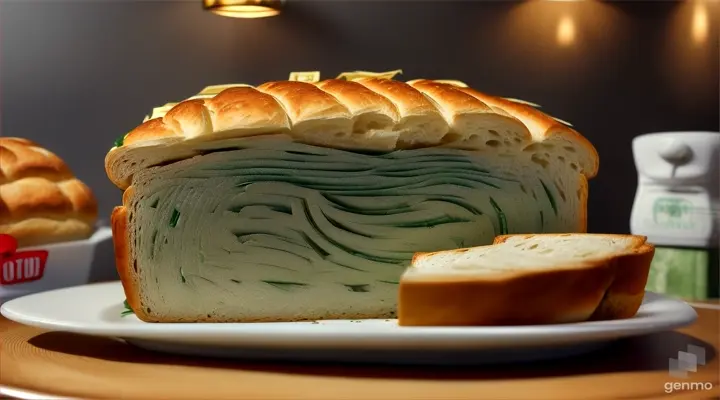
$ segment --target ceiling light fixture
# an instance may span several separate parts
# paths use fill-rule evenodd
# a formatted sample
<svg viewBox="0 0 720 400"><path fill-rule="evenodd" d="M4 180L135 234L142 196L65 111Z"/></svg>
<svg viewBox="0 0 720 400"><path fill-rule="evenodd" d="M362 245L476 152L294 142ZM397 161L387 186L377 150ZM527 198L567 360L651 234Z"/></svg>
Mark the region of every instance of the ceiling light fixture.
<svg viewBox="0 0 720 400"><path fill-rule="evenodd" d="M694 5L692 20L692 35L693 39L696 44L701 44L707 41L709 30L709 19L707 9L705 3L702 1L696 1Z"/></svg>
<svg viewBox="0 0 720 400"><path fill-rule="evenodd" d="M556 32L556 39L559 45L563 46L567 46L572 45L575 41L576 31L575 22L573 18L567 15L565 15L559 20Z"/></svg>
<svg viewBox="0 0 720 400"><path fill-rule="evenodd" d="M278 15L281 11L284 1L282 0L203 0L203 8L218 15L236 18L263 18Z"/></svg>

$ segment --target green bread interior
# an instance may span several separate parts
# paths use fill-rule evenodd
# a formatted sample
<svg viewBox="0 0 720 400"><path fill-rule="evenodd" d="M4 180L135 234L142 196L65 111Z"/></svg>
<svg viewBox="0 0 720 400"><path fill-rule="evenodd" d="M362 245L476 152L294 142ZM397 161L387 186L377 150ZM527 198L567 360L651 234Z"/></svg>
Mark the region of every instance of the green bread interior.
<svg viewBox="0 0 720 400"><path fill-rule="evenodd" d="M198 285L213 285L220 292L237 293L236 285L262 286L266 290L298 294L320 286L329 295L342 291L361 296L378 290L392 307L399 278L415 252L428 252L490 244L497 234L571 231L577 228L576 201L559 199L556 186L543 168L517 167L521 160L512 159L492 161L480 154L440 148L397 151L380 154L358 153L289 142L253 139L235 148L144 171L135 177L136 193L131 207L134 226L135 256L149 283L154 281L161 298L196 295ZM166 280L174 280L189 288L182 294ZM237 297L226 295L215 308L221 308Z"/></svg>

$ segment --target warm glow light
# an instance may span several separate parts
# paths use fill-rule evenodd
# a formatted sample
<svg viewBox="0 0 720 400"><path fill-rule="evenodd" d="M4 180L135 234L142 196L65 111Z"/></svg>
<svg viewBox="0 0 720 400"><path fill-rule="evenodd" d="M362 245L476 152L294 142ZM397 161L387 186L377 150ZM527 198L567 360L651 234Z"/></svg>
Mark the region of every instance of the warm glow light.
<svg viewBox="0 0 720 400"><path fill-rule="evenodd" d="M692 22L692 37L695 43L701 44L707 41L709 28L709 19L707 9L705 5L702 1L696 1L695 6L693 11Z"/></svg>
<svg viewBox="0 0 720 400"><path fill-rule="evenodd" d="M282 0L203 0L203 8L212 12L218 15L237 18L263 18L278 15L282 7Z"/></svg>
<svg viewBox="0 0 720 400"><path fill-rule="evenodd" d="M572 44L575 40L575 22L571 17L567 16L563 16L560 20L557 27L556 38L557 42L562 46L567 46Z"/></svg>

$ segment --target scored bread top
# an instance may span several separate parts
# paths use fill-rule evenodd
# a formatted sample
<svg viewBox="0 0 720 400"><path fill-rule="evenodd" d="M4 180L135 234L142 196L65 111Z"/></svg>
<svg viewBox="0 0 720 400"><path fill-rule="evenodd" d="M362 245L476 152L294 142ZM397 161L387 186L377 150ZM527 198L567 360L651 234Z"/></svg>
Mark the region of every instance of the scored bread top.
<svg viewBox="0 0 720 400"><path fill-rule="evenodd" d="M25 246L77 239L89 236L93 229L97 216L97 202L91 190L75 177L64 161L51 152L26 139L10 137L0 137L0 233L9 234L16 238L20 246Z"/></svg>
<svg viewBox="0 0 720 400"><path fill-rule="evenodd" d="M176 105L161 117L148 120L124 136L106 156L106 170L109 178L121 189L128 188L135 172L152 166L195 156L205 151L227 147L232 140L251 136L281 134L303 143L340 149L385 151L442 146L466 150L526 154L534 162L544 167L562 164L590 178L597 174L599 163L598 155L592 144L574 129L524 103L488 95L466 87L444 82L422 79L405 82L386 78L364 77L352 80L331 79L318 82L284 81L269 82L254 88L249 86L227 88L217 95L190 99Z"/></svg>

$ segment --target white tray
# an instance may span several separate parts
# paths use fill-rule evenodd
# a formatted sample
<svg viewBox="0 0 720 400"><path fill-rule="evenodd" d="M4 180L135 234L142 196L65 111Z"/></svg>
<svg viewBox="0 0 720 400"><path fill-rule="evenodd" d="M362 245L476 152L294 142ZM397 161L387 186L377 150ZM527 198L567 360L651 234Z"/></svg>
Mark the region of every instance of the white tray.
<svg viewBox="0 0 720 400"><path fill-rule="evenodd" d="M89 282L91 271L96 250L101 244L111 244L112 234L110 227L99 227L89 239L23 248L16 250L20 252L42 250L49 252L42 277L38 280L21 283L5 285L0 285L0 305L11 299L30 294L60 288L82 285ZM4 266L0 264L0 274L2 274ZM111 246L102 250L112 251ZM115 268L111 264L106 268Z"/></svg>

